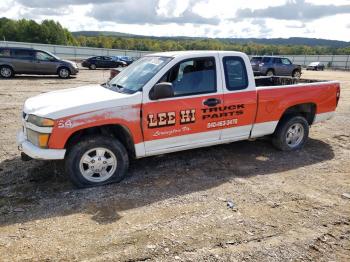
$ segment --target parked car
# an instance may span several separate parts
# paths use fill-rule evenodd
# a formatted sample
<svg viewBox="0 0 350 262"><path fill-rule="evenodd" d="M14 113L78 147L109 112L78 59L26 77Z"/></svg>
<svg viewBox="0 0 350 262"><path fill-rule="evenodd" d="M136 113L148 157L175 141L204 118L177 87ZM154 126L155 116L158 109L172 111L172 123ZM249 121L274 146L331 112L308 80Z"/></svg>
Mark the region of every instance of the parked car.
<svg viewBox="0 0 350 262"><path fill-rule="evenodd" d="M272 76L276 75L279 76L291 76L293 77L300 78L302 73L301 67L302 66L293 64L289 59L284 57L268 56L265 56L261 57L252 57L251 62L252 67L254 72L254 75L261 75Z"/></svg>
<svg viewBox="0 0 350 262"><path fill-rule="evenodd" d="M94 56L96 57L91 57L87 59L82 61L82 66L94 70L98 68L108 68L123 67L127 66L127 63L123 61L117 60L113 57L109 56Z"/></svg>
<svg viewBox="0 0 350 262"><path fill-rule="evenodd" d="M340 96L340 84L336 81L323 81L285 77L263 78L264 83L260 83L254 79L248 56L240 52L226 51L191 51L179 52L156 53L145 56L125 69L108 83L101 85L94 85L51 92L30 98L24 103L22 129L18 134L17 140L23 159L33 158L46 160L65 159L66 170L72 182L79 187L97 186L120 181L126 176L130 158L139 158L242 140L270 135L274 146L283 151L299 150L306 143L311 125L330 119L334 115Z"/></svg>
<svg viewBox="0 0 350 262"><path fill-rule="evenodd" d="M251 58L250 62L254 72L258 71L259 69L259 65L261 62L263 58L262 56L255 56Z"/></svg>
<svg viewBox="0 0 350 262"><path fill-rule="evenodd" d="M306 70L322 71L323 71L325 67L325 65L323 63L319 62L313 62L311 63L307 66Z"/></svg>
<svg viewBox="0 0 350 262"><path fill-rule="evenodd" d="M10 78L17 74L25 74L48 75L57 75L61 78L68 78L72 75L76 75L79 71L77 64L75 62L67 60L63 60L51 53L46 51L28 48L8 47L0 47L0 76L4 78Z"/></svg>
<svg viewBox="0 0 350 262"><path fill-rule="evenodd" d="M112 68L110 71L110 75L109 80L113 79L113 78L119 74L123 69L124 68L120 68L120 67L118 68Z"/></svg>
<svg viewBox="0 0 350 262"><path fill-rule="evenodd" d="M123 61L128 65L129 65L135 61L136 60L131 57L127 56L115 56L115 59L119 61Z"/></svg>

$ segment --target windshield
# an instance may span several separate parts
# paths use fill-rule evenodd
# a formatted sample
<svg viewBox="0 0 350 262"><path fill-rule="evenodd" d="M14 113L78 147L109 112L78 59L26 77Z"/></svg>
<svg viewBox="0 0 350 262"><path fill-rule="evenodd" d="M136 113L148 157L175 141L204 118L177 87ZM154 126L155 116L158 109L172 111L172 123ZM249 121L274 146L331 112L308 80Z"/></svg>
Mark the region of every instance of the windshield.
<svg viewBox="0 0 350 262"><path fill-rule="evenodd" d="M110 87L115 87L129 93L133 93L141 90L143 86L165 66L172 58L166 57L147 56L140 59L132 64L126 68L109 82L108 85Z"/></svg>

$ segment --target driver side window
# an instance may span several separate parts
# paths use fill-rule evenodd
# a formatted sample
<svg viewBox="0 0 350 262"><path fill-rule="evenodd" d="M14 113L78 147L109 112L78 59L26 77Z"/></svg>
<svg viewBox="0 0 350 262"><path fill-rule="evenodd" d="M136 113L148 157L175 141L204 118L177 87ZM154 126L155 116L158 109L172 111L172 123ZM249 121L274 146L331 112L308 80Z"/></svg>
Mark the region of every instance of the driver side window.
<svg viewBox="0 0 350 262"><path fill-rule="evenodd" d="M36 52L35 57L37 60L44 61L49 61L53 60L53 57L43 52Z"/></svg>
<svg viewBox="0 0 350 262"><path fill-rule="evenodd" d="M216 76L215 57L206 57L204 58L197 58L185 60L181 62L176 65L163 76L159 82L168 82L172 83L174 92L174 96L184 96L216 92Z"/></svg>

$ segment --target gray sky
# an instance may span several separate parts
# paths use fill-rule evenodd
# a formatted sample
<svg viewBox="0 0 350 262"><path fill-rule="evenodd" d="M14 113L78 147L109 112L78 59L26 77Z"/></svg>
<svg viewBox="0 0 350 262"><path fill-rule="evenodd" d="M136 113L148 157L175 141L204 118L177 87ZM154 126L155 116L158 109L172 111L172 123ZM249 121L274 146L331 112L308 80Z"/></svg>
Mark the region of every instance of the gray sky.
<svg viewBox="0 0 350 262"><path fill-rule="evenodd" d="M262 37L266 38L285 37L307 37L331 39L350 41L350 0L275 0L271 1L251 0L98 0L0 0L0 16L16 19L23 18L33 19L39 22L44 19L55 19L71 31L86 30L98 30L115 31L136 34L160 36L176 36L180 35L189 36L224 37Z"/></svg>

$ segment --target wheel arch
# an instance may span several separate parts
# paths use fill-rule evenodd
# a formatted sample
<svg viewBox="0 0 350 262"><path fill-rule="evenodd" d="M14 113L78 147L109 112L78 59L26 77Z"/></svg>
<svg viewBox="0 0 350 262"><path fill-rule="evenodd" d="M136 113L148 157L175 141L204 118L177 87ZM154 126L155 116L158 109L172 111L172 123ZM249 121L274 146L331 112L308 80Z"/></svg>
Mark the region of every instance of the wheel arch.
<svg viewBox="0 0 350 262"><path fill-rule="evenodd" d="M281 121L289 117L299 115L303 116L307 121L309 125L313 125L312 124L314 121L316 114L317 106L316 104L312 102L307 102L309 103L296 104L287 108L283 113L281 116L279 121L278 124L282 122Z"/></svg>
<svg viewBox="0 0 350 262"><path fill-rule="evenodd" d="M70 68L68 67L70 66L63 65L59 65L57 68L56 73L59 74L59 70L63 68L67 68L65 69L69 70L70 73L72 73Z"/></svg>
<svg viewBox="0 0 350 262"><path fill-rule="evenodd" d="M70 149L77 141L79 141L85 137L91 135L103 135L107 137L117 138L126 148L130 157L135 158L136 156L134 142L134 140L130 131L126 126L118 124L107 124L109 125L104 125L92 127L84 128L76 131L69 136L65 144L64 148L66 148L68 153Z"/></svg>
<svg viewBox="0 0 350 262"><path fill-rule="evenodd" d="M0 68L3 67L9 67L13 72L14 73L15 73L14 66L11 64L6 63L2 63L1 65L0 63Z"/></svg>

